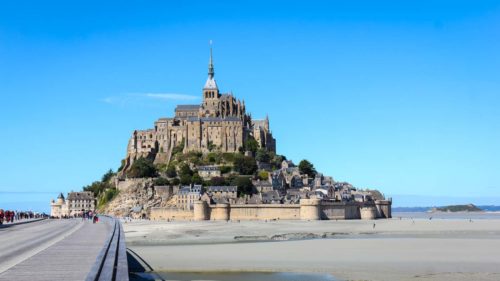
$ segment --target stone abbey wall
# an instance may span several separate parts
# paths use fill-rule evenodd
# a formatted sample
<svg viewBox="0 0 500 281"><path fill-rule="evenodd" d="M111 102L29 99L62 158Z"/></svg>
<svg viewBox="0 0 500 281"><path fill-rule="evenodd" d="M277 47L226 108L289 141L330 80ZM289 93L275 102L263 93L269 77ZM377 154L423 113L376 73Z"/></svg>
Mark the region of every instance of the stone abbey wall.
<svg viewBox="0 0 500 281"><path fill-rule="evenodd" d="M207 220L271 220L275 219L284 220L332 220L365 219L390 218L391 201L379 201L367 203L347 202L336 202L322 201L318 199L302 199L299 204L255 204L239 205L221 204L209 205L203 201L199 201L195 202L193 210L184 210L172 208L153 208L150 215L151 220L194 220L198 221Z"/></svg>

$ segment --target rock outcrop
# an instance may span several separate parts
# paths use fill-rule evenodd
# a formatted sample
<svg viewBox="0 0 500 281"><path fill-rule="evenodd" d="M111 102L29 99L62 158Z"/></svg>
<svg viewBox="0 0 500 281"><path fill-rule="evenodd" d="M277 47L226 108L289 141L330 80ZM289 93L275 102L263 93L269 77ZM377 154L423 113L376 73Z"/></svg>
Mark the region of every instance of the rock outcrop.
<svg viewBox="0 0 500 281"><path fill-rule="evenodd" d="M165 192L165 187L155 187L153 179L132 179L128 180L117 182L117 187L119 191L118 195L113 200L107 204L101 212L112 216L123 217L129 216L134 218L149 217L149 214L152 207L164 207L168 205L168 201L172 196L172 192Z"/></svg>

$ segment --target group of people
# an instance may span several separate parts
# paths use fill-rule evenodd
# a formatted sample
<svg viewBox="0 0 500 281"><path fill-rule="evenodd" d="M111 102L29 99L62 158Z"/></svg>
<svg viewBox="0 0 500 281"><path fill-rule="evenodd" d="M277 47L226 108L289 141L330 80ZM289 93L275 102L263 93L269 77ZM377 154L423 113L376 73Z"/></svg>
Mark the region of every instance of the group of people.
<svg viewBox="0 0 500 281"><path fill-rule="evenodd" d="M6 210L0 209L0 225L4 223L12 223L19 220L29 219L38 218L43 216L43 214L36 214L30 211L27 212L21 211Z"/></svg>
<svg viewBox="0 0 500 281"><path fill-rule="evenodd" d="M98 222L99 218L98 218L97 214L91 211L84 211L82 215L82 220L92 220L94 224Z"/></svg>

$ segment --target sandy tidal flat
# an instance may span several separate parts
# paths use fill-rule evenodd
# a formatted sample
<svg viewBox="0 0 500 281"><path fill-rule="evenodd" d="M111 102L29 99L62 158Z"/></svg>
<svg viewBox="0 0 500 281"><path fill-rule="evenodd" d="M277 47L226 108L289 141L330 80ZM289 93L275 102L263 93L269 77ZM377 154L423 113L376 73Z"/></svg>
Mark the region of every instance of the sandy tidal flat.
<svg viewBox="0 0 500 281"><path fill-rule="evenodd" d="M225 222L129 222L124 224L127 242L127 246L144 259L156 271L271 271L294 272L322 272L329 273L341 280L500 280L500 220L492 219L480 220L456 219L452 220L440 219L393 219L372 221L325 221Z"/></svg>

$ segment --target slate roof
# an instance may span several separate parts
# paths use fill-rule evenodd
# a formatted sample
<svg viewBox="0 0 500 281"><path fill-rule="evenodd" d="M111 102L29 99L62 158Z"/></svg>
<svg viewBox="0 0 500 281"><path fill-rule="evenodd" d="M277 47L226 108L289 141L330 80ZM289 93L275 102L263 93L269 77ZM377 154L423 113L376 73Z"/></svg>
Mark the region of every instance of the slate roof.
<svg viewBox="0 0 500 281"><path fill-rule="evenodd" d="M218 89L216 81L211 77L209 77L206 82L204 88L205 89Z"/></svg>
<svg viewBox="0 0 500 281"><path fill-rule="evenodd" d="M237 186L209 186L206 188L207 192L237 192Z"/></svg>
<svg viewBox="0 0 500 281"><path fill-rule="evenodd" d="M72 192L68 194L68 196L67 200L94 200L94 196L92 192Z"/></svg>
<svg viewBox="0 0 500 281"><path fill-rule="evenodd" d="M217 171L221 169L217 166L199 166L197 167L199 171Z"/></svg>
<svg viewBox="0 0 500 281"><path fill-rule="evenodd" d="M177 111L198 111L200 107L200 105L177 105L176 109L174 110Z"/></svg>
<svg viewBox="0 0 500 281"><path fill-rule="evenodd" d="M201 117L203 118L195 117L189 117L188 116L187 121L192 122L200 121L205 122L213 122L232 121L238 121L242 122L240 118L231 116L229 117L224 117L226 118L218 117Z"/></svg>

